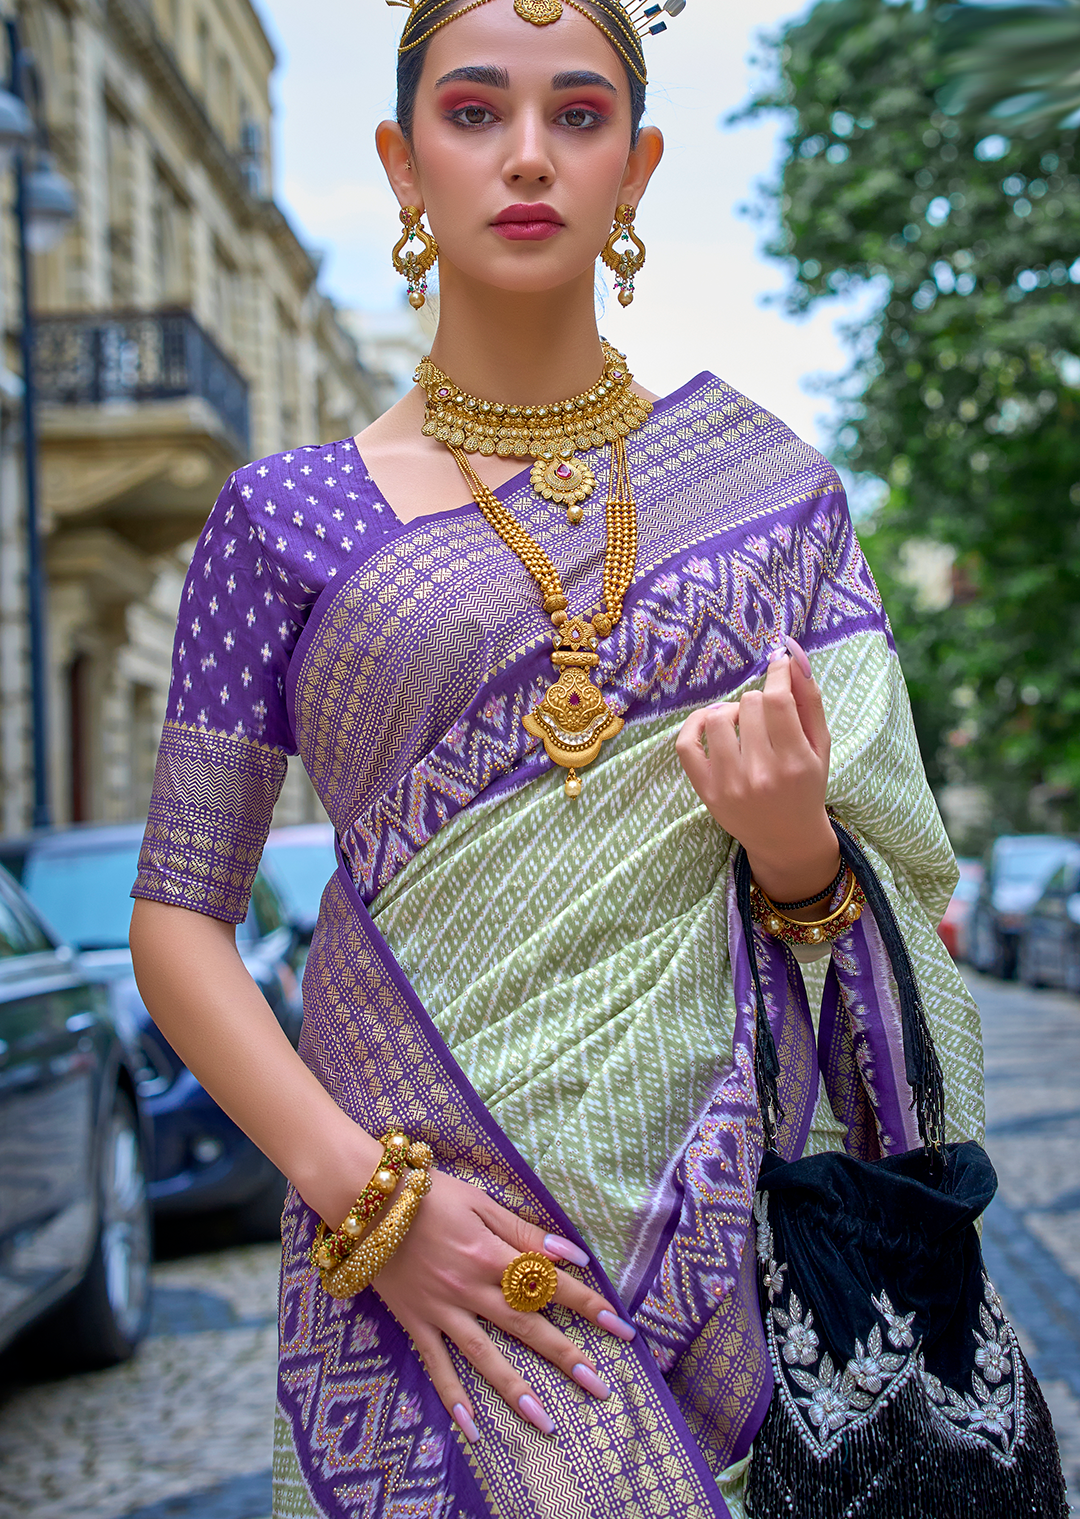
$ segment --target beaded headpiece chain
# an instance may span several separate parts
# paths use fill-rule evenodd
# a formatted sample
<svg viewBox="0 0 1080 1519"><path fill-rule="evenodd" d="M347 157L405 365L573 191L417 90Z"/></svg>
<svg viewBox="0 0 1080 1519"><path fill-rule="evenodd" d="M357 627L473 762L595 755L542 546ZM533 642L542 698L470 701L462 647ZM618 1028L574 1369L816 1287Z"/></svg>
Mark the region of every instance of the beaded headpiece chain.
<svg viewBox="0 0 1080 1519"><path fill-rule="evenodd" d="M642 44L643 36L658 35L667 29L664 14L674 18L685 8L686 0L610 0L589 0L588 6L576 0L514 0L515 11L523 19L540 27L560 19L565 4L578 11L601 30L642 84L647 81ZM421 44L436 31L458 17L485 4L489 0L469 0L456 5L453 0L386 0L386 4L407 7L410 12L399 43L399 53L404 53Z"/></svg>

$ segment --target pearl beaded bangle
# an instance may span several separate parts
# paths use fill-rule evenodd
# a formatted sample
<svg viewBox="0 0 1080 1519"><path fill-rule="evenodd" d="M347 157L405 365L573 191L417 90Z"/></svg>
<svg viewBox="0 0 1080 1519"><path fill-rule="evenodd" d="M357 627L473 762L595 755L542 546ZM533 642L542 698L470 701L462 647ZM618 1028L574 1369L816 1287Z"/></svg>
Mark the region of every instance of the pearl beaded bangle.
<svg viewBox="0 0 1080 1519"><path fill-rule="evenodd" d="M786 917L755 883L751 883L751 914L755 921L774 937L787 944L815 946L833 941L849 929L860 917L865 905L865 896L855 877L844 865L849 878L844 898L837 909L820 920L805 922Z"/></svg>
<svg viewBox="0 0 1080 1519"><path fill-rule="evenodd" d="M331 1231L323 1221L319 1222L310 1254L312 1264L328 1271L345 1260L367 1225L377 1218L397 1186L405 1167L410 1142L405 1132L393 1125L382 1137L383 1155L371 1179L352 1206L339 1228Z"/></svg>

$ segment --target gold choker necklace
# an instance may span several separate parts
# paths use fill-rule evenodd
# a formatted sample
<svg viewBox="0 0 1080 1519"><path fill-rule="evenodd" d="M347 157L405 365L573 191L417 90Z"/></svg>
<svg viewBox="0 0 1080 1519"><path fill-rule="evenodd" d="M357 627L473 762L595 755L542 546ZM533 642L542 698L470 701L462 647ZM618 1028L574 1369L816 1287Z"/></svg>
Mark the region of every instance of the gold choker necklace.
<svg viewBox="0 0 1080 1519"><path fill-rule="evenodd" d="M622 355L603 339L604 369L598 382L589 390L567 400L543 405L515 405L486 401L463 391L427 357L419 364L414 377L427 396L422 433L466 454L534 457L530 484L539 497L566 505L569 523L582 521L581 503L589 497L597 483L592 469L575 455L580 451L616 443L641 426L652 412L652 403L632 392L633 378Z"/></svg>

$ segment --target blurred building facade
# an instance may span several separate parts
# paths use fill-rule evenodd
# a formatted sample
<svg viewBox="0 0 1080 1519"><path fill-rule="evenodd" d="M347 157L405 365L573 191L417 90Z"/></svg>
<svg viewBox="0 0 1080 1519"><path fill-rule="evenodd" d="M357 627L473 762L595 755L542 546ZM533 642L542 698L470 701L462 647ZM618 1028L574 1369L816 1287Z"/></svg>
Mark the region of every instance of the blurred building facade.
<svg viewBox="0 0 1080 1519"><path fill-rule="evenodd" d="M78 219L56 249L33 260L42 522L47 568L52 805L56 822L139 817L148 801L166 695L174 618L192 544L227 473L253 456L357 432L393 398L387 378L361 364L354 337L317 286L318 264L274 202L269 81L276 59L250 0L28 0L17 12L23 42L34 54L42 86L41 110L58 168L76 188ZM0 827L12 833L30 822L31 778L19 365L19 288L11 184L0 185L0 305L5 339L0 381ZM315 798L295 765L278 813L286 822L315 816Z"/></svg>

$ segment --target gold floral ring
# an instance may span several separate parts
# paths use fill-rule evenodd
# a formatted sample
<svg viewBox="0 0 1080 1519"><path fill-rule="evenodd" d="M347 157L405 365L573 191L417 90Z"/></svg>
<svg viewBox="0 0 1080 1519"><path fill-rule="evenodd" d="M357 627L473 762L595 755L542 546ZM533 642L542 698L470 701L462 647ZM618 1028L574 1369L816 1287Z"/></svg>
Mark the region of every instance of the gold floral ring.
<svg viewBox="0 0 1080 1519"><path fill-rule="evenodd" d="M532 1313L544 1308L554 1298L558 1285L557 1269L548 1258L534 1250L517 1255L505 1268L501 1281L502 1293L509 1306L518 1311Z"/></svg>

